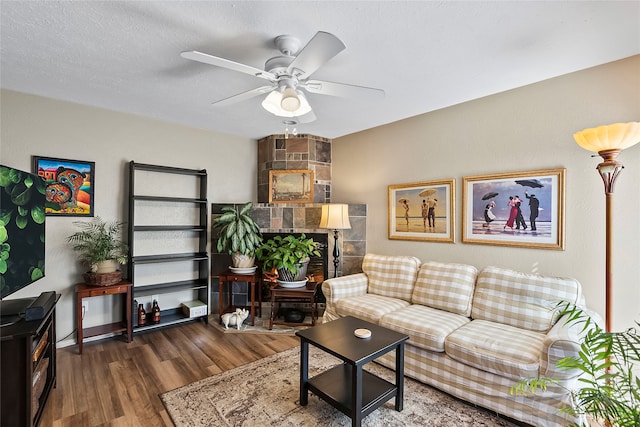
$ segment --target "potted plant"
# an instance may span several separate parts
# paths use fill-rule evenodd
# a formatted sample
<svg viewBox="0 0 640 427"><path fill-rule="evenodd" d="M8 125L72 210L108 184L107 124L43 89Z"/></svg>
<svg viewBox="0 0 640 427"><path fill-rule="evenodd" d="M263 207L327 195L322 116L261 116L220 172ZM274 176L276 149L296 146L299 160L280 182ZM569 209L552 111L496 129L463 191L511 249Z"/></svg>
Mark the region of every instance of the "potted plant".
<svg viewBox="0 0 640 427"><path fill-rule="evenodd" d="M72 223L82 229L66 239L70 243L82 262L90 267L92 273L102 274L112 273L117 270L118 264L126 264L128 255L128 246L120 238L120 232L125 223L115 221L107 222L98 217L94 217L91 221L87 222L79 221Z"/></svg>
<svg viewBox="0 0 640 427"><path fill-rule="evenodd" d="M277 236L269 240L257 249L256 254L257 258L262 262L263 267L263 271L271 271L276 268L278 274L278 279L282 282L300 282L305 278L307 268L311 255L320 256L320 253L317 248L318 243L314 242L312 238L307 238L303 232L299 237L289 235L285 237Z"/></svg>
<svg viewBox="0 0 640 427"><path fill-rule="evenodd" d="M634 367L640 360L640 336L635 327L622 332L606 332L581 309L568 303L560 303L563 307L561 315L566 315L567 323L583 324L584 340L577 356L565 357L558 362L558 367L568 371L576 370L582 373L579 381L581 388L571 391L572 401L570 406L560 410L577 417L589 417L601 425L627 427L640 426L640 378ZM522 380L511 388L511 394L534 393L538 390L545 390L548 384L558 383L557 379L542 377ZM636 322L637 327L640 328L640 323Z"/></svg>
<svg viewBox="0 0 640 427"><path fill-rule="evenodd" d="M227 206L222 208L222 215L214 219L212 223L214 229L218 230L217 248L218 252L226 252L232 256L233 267L238 268L249 268L254 266L255 256L255 252L262 242L262 237L258 224L248 214L254 204L251 201L241 206Z"/></svg>

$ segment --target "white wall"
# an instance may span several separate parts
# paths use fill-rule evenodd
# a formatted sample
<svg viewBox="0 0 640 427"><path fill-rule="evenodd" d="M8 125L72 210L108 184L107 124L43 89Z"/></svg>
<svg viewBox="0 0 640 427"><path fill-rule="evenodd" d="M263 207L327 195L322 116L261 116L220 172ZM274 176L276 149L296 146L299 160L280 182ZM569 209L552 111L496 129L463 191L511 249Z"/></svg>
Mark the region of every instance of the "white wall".
<svg viewBox="0 0 640 427"><path fill-rule="evenodd" d="M351 203L366 203L368 207L367 248L372 253L416 255L421 259L468 263L480 268L492 264L540 274L575 277L582 282L588 305L600 313L604 313L604 244L605 199L602 181L595 168L600 161L574 142L573 133L585 128L614 123L640 120L640 55L630 58L462 104L333 140L333 199ZM462 177L468 176L566 167L566 251L503 247L462 243ZM613 327L618 330L631 326L640 316L640 144L620 154L619 160L626 166L616 184L614 198L614 274ZM387 185L443 179L456 178L456 244L387 240Z"/></svg>
<svg viewBox="0 0 640 427"><path fill-rule="evenodd" d="M127 220L128 161L197 169L208 169L208 198L210 202L240 202L257 199L256 175L257 144L255 140L208 131L195 129L131 115L3 90L0 94L1 118L0 162L6 165L28 171L32 170L32 155L91 161L96 162L95 191L95 214L107 220ZM65 238L77 230L72 223L83 219L76 217L49 217L46 221L46 277L14 294L10 298L37 296L40 292L54 290L62 295L57 307L57 339L62 340L76 328L76 320L74 284L82 281L81 274L85 270L75 259ZM118 298L100 297L89 300L89 311L85 318L85 327L114 321L120 318L121 306ZM69 337L73 344L76 335Z"/></svg>

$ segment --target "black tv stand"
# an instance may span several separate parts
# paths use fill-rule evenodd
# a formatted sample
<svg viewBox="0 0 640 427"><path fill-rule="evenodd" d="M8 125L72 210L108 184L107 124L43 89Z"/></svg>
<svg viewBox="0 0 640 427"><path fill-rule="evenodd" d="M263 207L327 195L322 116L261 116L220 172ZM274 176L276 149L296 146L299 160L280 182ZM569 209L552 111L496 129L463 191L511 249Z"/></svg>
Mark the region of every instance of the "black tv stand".
<svg viewBox="0 0 640 427"><path fill-rule="evenodd" d="M43 319L29 321L22 319L14 324L0 328L0 375L2 379L0 383L0 425L31 427L37 425L43 412L49 394L56 383L56 340L55 303L45 311ZM1 309L23 311L34 302L36 298L2 301Z"/></svg>

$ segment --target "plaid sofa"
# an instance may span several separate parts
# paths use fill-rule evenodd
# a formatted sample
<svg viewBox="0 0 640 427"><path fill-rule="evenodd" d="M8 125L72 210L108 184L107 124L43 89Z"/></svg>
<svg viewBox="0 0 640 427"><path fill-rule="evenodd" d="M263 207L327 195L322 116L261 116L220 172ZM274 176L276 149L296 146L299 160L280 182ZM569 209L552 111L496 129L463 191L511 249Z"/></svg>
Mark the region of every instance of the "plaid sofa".
<svg viewBox="0 0 640 427"><path fill-rule="evenodd" d="M488 267L479 272L471 265L421 261L415 257L366 254L361 273L326 280L321 287L327 299L323 322L329 322L343 316L354 316L409 335L405 350L405 374L457 397L520 421L536 426L562 426L582 420L571 417L559 410L570 404L569 390L575 389L579 373L557 370L556 363L559 359L579 352L580 327L559 322L555 306L561 300L584 306L580 283L575 279L537 276L496 267ZM513 396L508 391L519 379L543 376L559 379L559 383L533 395ZM391 369L395 367L395 352L376 360Z"/></svg>

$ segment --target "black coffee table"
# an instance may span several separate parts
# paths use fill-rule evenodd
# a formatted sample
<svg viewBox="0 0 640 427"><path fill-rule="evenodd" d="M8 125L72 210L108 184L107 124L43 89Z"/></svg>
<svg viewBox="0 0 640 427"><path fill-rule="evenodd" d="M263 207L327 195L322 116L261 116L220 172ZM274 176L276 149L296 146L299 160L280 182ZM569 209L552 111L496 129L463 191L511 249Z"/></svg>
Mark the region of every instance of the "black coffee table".
<svg viewBox="0 0 640 427"><path fill-rule="evenodd" d="M300 405L305 406L308 402L308 394L310 390L352 419L352 426L361 426L362 419L393 397L395 397L395 409L401 412L403 408L404 368L404 342L410 337L353 317L347 316L334 321L301 331L295 332L301 341L300 364ZM336 366L310 379L308 377L308 365L309 343L344 361L344 363ZM362 369L365 364L393 350L396 350L396 378L393 384ZM372 333L371 337L363 339L354 335L355 329L369 329Z"/></svg>

